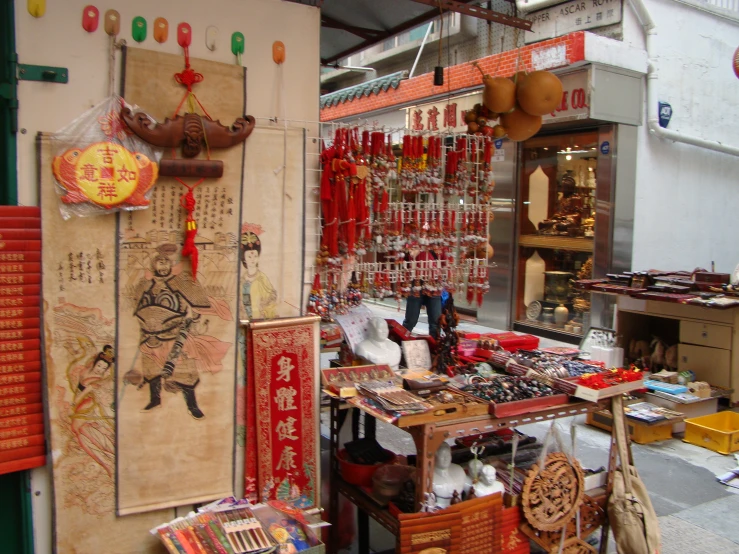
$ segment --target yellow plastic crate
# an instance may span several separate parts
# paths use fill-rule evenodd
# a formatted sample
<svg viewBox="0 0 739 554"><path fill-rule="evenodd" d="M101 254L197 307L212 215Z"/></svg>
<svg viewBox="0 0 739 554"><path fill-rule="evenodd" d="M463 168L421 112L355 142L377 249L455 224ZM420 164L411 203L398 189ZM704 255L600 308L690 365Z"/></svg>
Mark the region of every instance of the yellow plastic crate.
<svg viewBox="0 0 739 554"><path fill-rule="evenodd" d="M728 411L718 413L685 420L686 426L684 441L699 446L704 447L723 454L728 454L739 451L739 413Z"/></svg>

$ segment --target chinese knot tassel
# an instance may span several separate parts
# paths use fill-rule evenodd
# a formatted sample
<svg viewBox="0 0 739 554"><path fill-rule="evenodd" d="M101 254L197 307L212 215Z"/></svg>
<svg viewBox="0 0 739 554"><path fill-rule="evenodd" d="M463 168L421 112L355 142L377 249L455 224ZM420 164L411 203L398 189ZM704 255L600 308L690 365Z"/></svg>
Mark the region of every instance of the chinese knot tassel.
<svg viewBox="0 0 739 554"><path fill-rule="evenodd" d="M473 276L473 271L474 270L470 269L467 286L467 292L466 297L467 303L471 305L475 298L475 280Z"/></svg>
<svg viewBox="0 0 739 554"><path fill-rule="evenodd" d="M355 197L356 195L356 187L354 184L350 184L350 190L347 207L346 239L347 241L348 253L353 255L356 241L357 214Z"/></svg>
<svg viewBox="0 0 739 554"><path fill-rule="evenodd" d="M354 197L356 208L356 219L360 239L369 239L369 216L366 197L366 179L361 179L357 186Z"/></svg>
<svg viewBox="0 0 739 554"><path fill-rule="evenodd" d="M387 190L388 189L383 189L381 198L379 211L380 213L384 213L388 211L389 205L389 194Z"/></svg>
<svg viewBox="0 0 739 554"><path fill-rule="evenodd" d="M197 280L198 259L199 255L195 242L195 238L197 234L197 223L193 216L196 202L194 197L192 188L188 188L188 192L181 197L181 205L187 211L186 224L186 229L182 253L183 256L189 256L191 259L191 267L193 279Z"/></svg>
<svg viewBox="0 0 739 554"><path fill-rule="evenodd" d="M335 175L335 186L338 221L338 233L341 239L347 242L347 225L349 222L349 216L347 192L346 178L349 173L349 163L343 160L336 159L332 162Z"/></svg>

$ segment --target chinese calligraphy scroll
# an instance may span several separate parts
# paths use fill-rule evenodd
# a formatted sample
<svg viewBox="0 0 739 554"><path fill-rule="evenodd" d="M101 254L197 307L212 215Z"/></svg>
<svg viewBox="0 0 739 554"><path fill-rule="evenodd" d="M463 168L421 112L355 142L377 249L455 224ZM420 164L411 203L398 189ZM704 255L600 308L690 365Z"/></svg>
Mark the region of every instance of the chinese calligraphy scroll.
<svg viewBox="0 0 739 554"><path fill-rule="evenodd" d="M246 489L255 482L259 501L275 499L288 501L302 507L318 506L320 481L318 461L318 411L319 323L320 317L308 317L249 323L248 341L251 357L247 379L254 386L249 388L254 397L247 399L247 406L253 405L257 417L252 428L256 435L256 446L247 450Z"/></svg>
<svg viewBox="0 0 739 554"><path fill-rule="evenodd" d="M135 212L121 223L118 250L118 313L117 498L119 515L202 502L229 495L233 493L234 394L236 371L238 238L240 233L239 211L244 145L213 151L224 163L223 179L208 179L195 189L199 226L196 240L201 259L195 279L188 260L182 257L184 211L179 203L184 190L173 178L163 177L158 183L148 212ZM164 120L182 94L175 81L151 77L154 72L170 75L182 68L180 56L129 49L126 58L126 97L143 106L158 120ZM206 77L198 96L215 119L232 120L244 111L244 72L243 67L199 60L198 68Z"/></svg>

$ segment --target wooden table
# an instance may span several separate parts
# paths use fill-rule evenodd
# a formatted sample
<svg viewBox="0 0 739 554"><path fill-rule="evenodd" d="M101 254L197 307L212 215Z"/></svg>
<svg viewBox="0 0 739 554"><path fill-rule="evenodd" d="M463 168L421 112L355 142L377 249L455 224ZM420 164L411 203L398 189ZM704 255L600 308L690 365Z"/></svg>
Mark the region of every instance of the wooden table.
<svg viewBox="0 0 739 554"><path fill-rule="evenodd" d="M588 413L608 407L609 399L599 403L576 401L563 405L546 408L525 414L502 418L486 415L434 422L432 415L424 424L415 418L412 425L403 425L402 420L395 425L411 434L417 449L416 464L416 505L420 506L427 492L431 492L436 451L442 442L451 438L459 438L518 426ZM339 410L346 407L340 398L332 397L330 407L330 485L329 506L331 518L337 518L339 493L343 495L358 507L358 534L360 554L369 554L369 516L398 537L399 521L360 488L346 482L341 478L337 459L340 425ZM329 534L328 550L331 554L337 551L339 527L332 524ZM374 418L367 412L363 411L365 420L364 433L365 438L375 438Z"/></svg>

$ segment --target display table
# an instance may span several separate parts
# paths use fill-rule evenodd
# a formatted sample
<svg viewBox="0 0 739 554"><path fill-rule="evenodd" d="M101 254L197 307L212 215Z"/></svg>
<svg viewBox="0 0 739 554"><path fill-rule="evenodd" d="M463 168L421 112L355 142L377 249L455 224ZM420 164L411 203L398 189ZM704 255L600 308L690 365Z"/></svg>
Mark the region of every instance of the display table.
<svg viewBox="0 0 739 554"><path fill-rule="evenodd" d="M434 421L434 416L429 414L427 421L422 423L415 419L412 425L394 424L411 434L417 449L416 494L416 505L420 507L426 492L431 492L436 450L445 439L456 438L539 422L597 411L609 406L609 399L599 403L576 401L558 406L550 407L525 414L502 418L485 415L448 420ZM399 528L398 519L381 507L362 489L346 482L340 477L337 455L339 449L340 409L347 407L340 398L332 397L330 407L330 515L338 512L338 498L340 493L358 507L358 523L359 553L369 553L368 516L374 519L397 537ZM339 529L332 525L329 536L329 552L336 552ZM365 438L374 438L375 426L365 425ZM365 420L374 422L371 414L364 412Z"/></svg>
<svg viewBox="0 0 739 554"><path fill-rule="evenodd" d="M616 332L623 337L623 343L627 348L631 339L640 339L657 335L673 344L678 342L678 371L693 370L697 379L725 389L733 389L731 396L732 405L739 404L739 308L722 309L618 295Z"/></svg>

